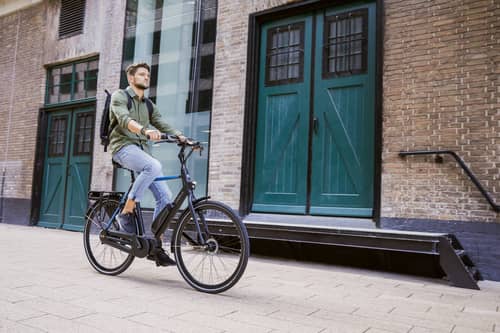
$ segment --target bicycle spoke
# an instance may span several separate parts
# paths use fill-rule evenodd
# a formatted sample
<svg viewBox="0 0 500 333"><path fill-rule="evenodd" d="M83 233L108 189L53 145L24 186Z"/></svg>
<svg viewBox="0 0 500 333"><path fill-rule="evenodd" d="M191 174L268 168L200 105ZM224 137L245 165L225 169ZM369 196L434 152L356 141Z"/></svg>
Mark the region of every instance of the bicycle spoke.
<svg viewBox="0 0 500 333"><path fill-rule="evenodd" d="M242 276L248 257L248 238L245 228L236 216L228 207L215 202L208 202L201 204L202 208L195 207L197 215L196 221L189 215L183 220L179 221L178 231L174 232L174 249L179 269L188 283L197 289L208 292L219 292L231 287ZM202 232L202 236L197 234L197 222ZM199 245L199 239L204 239L205 244Z"/></svg>
<svg viewBox="0 0 500 333"><path fill-rule="evenodd" d="M84 239L87 256L93 267L101 273L114 275L119 273L126 269L131 263L134 257L126 252L107 244L103 244L101 240L100 235L104 228L109 222L113 213L120 207L118 201L110 200L105 199L102 203L98 203L95 209L86 216L86 224L85 228ZM110 226L110 230L117 230L116 226L113 222Z"/></svg>

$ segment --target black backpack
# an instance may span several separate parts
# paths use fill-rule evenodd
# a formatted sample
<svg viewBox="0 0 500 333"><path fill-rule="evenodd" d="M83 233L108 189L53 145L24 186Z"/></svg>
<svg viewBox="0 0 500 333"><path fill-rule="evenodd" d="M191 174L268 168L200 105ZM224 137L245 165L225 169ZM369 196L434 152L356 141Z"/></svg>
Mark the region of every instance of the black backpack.
<svg viewBox="0 0 500 333"><path fill-rule="evenodd" d="M103 111L101 120L100 133L101 143L104 147L104 152L106 152L109 144L109 136L117 124L115 120L113 123L111 123L109 114L110 112L111 94L106 88L105 93L107 94L106 99ZM149 119L151 119L153 112L154 107L152 101L148 98L145 97L145 101L148 109ZM129 111L132 107L132 102L133 104L132 98L126 90L122 90L128 98L127 105Z"/></svg>

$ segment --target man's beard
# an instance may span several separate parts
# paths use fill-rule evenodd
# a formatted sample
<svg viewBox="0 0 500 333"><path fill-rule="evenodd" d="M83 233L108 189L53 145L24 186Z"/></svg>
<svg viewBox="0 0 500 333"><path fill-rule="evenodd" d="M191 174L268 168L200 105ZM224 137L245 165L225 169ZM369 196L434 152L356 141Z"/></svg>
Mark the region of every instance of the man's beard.
<svg viewBox="0 0 500 333"><path fill-rule="evenodd" d="M147 85L143 83L136 83L135 85L137 88L145 90L149 88L149 85Z"/></svg>

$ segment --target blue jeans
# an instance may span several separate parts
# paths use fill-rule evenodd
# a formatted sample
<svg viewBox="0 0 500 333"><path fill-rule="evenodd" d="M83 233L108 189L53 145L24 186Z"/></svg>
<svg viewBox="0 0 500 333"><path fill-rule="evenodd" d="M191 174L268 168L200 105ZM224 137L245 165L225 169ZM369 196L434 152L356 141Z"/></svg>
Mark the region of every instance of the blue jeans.
<svg viewBox="0 0 500 333"><path fill-rule="evenodd" d="M143 197L146 188L150 189L156 201L156 205L153 216L153 221L158 214L167 204L171 202L171 192L165 181L158 182L154 182L154 178L162 176L162 167L160 162L145 152L139 147L135 145L128 145L123 147L112 156L113 160L121 165L125 168L129 169L139 174L136 179L127 198L139 203Z"/></svg>

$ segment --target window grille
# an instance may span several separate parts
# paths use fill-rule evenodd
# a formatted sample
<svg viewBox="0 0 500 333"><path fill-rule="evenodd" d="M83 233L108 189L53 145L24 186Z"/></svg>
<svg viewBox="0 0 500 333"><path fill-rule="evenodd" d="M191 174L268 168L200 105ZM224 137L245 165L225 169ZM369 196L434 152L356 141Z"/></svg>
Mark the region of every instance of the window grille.
<svg viewBox="0 0 500 333"><path fill-rule="evenodd" d="M66 134L67 120L67 116L61 116L59 117L54 117L51 125L49 137L49 149L48 156L51 157L65 156Z"/></svg>
<svg viewBox="0 0 500 333"><path fill-rule="evenodd" d="M304 52L304 22L269 29L267 34L266 63L266 86L285 84L300 82L303 80Z"/></svg>
<svg viewBox="0 0 500 333"><path fill-rule="evenodd" d="M360 74L366 72L367 64L367 10L361 10L338 15L334 15L325 17L324 41L323 56L323 77L330 77Z"/></svg>

